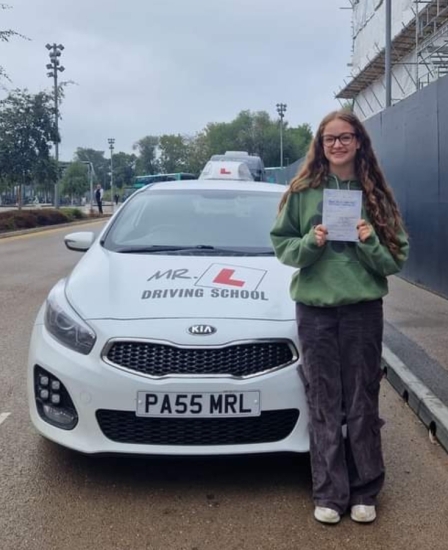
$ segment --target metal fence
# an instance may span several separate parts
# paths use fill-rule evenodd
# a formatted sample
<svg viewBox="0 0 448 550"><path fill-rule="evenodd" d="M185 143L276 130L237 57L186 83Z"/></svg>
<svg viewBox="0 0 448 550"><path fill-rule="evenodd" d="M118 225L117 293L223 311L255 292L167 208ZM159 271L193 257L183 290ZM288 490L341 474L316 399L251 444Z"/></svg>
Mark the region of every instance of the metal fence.
<svg viewBox="0 0 448 550"><path fill-rule="evenodd" d="M300 166L304 160L304 157L283 168L269 169L268 178L271 183L276 183L284 185L288 185L291 180L297 173Z"/></svg>
<svg viewBox="0 0 448 550"><path fill-rule="evenodd" d="M373 141L374 147L388 181L392 187L402 212L410 238L411 248L410 257L403 271L403 276L409 280L448 297L448 77L444 77L365 122Z"/></svg>

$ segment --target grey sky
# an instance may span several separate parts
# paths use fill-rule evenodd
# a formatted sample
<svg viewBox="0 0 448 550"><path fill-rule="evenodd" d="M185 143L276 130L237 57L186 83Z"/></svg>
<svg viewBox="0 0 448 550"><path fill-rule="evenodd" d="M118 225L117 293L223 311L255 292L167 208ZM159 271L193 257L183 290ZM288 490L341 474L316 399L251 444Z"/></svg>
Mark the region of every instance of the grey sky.
<svg viewBox="0 0 448 550"><path fill-rule="evenodd" d="M66 46L60 61L66 68L60 80L73 80L76 84L68 87L63 105L61 159L70 160L77 146L106 150L108 137L115 137L115 150L131 152L133 143L148 134L178 133L194 135L209 122L231 121L242 109L265 110L276 117L275 103L284 102L288 106L285 119L292 125L309 122L314 129L324 114L340 105L333 97L348 74L351 49L350 10L340 10L349 2L342 0L122 0L9 0L12 9L1 12L0 29L13 29L29 37L31 42L15 38L9 43L0 43L1 62L13 81L11 87L26 87L33 92L52 87L45 66L49 61L45 44L56 42Z"/></svg>

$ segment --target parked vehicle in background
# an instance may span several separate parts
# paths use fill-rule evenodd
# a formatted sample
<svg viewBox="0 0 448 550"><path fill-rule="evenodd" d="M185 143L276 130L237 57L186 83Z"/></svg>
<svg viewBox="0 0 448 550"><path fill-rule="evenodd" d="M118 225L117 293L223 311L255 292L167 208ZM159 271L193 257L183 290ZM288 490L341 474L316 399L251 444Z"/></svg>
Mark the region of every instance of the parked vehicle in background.
<svg viewBox="0 0 448 550"><path fill-rule="evenodd" d="M223 180L246 181L254 181L253 177L246 163L242 162L228 161L208 161L199 177L200 180Z"/></svg>
<svg viewBox="0 0 448 550"><path fill-rule="evenodd" d="M255 181L266 181L266 177L264 164L262 160L259 156L255 155L250 155L244 151L226 151L225 155L219 154L213 155L210 159L210 161L227 161L244 162L248 167Z"/></svg>

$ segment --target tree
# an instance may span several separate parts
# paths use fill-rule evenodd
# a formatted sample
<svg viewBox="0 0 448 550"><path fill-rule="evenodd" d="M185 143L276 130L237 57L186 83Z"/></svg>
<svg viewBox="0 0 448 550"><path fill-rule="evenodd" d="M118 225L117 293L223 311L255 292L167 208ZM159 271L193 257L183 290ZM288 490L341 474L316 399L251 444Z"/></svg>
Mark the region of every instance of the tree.
<svg viewBox="0 0 448 550"><path fill-rule="evenodd" d="M13 90L4 100L0 101L0 176L12 185L19 186L19 208L21 204L21 192L23 184L40 183L46 181L55 182L57 175L55 163L50 156L51 145L58 137L55 130L52 97L46 92L31 94L26 90Z"/></svg>
<svg viewBox="0 0 448 550"><path fill-rule="evenodd" d="M137 141L132 148L138 152L138 156L136 162L136 175L154 174L159 172L160 168L157 156L157 148L159 144L159 138L156 136L151 136L149 135Z"/></svg>
<svg viewBox="0 0 448 550"><path fill-rule="evenodd" d="M188 162L185 170L186 172L199 175L199 174L211 156L209 147L205 133L201 132L195 136L185 138L188 154Z"/></svg>
<svg viewBox="0 0 448 550"><path fill-rule="evenodd" d="M113 167L114 183L115 187L120 188L128 187L132 186L135 175L135 167L137 159L136 155L119 152L113 155Z"/></svg>
<svg viewBox="0 0 448 550"><path fill-rule="evenodd" d="M78 147L75 153L74 158L75 162L88 162L92 163L94 171L95 183L100 183L105 190L110 184L110 159L105 158L105 152L88 148L84 148Z"/></svg>
<svg viewBox="0 0 448 550"><path fill-rule="evenodd" d="M72 162L65 172L61 182L62 188L62 194L70 196L72 204L75 197L79 198L89 190L90 184L89 186L88 170L87 165L80 162Z"/></svg>
<svg viewBox="0 0 448 550"><path fill-rule="evenodd" d="M208 153L208 159L213 154L222 154L227 150L239 150L258 155L263 159L265 166L280 166L280 133L279 122L271 119L267 112L261 111L253 113L247 110L239 113L237 117L229 123L209 123L204 131L203 147ZM304 156L312 138L312 133L309 124L303 124L293 128L284 123L283 133L284 157L292 162Z"/></svg>
<svg viewBox="0 0 448 550"><path fill-rule="evenodd" d="M188 169L189 144L187 139L178 134L179 135L164 135L159 138L159 148L160 156L159 163L161 172L166 173L186 172Z"/></svg>
<svg viewBox="0 0 448 550"><path fill-rule="evenodd" d="M246 110L240 112L235 119L229 122L209 123L203 131L192 137L179 135L147 136L136 143L133 148L139 152L136 163L136 175L153 174L161 171L165 173L180 172L188 172L198 174L213 154L222 154L229 150L245 151L250 154L259 155L267 167L280 166L280 129L278 120L273 120L266 111L253 112ZM313 136L310 125L305 123L294 127L289 127L287 122L283 124L283 143L284 161L291 163L301 158L305 155Z"/></svg>
<svg viewBox="0 0 448 550"><path fill-rule="evenodd" d="M0 42L9 42L10 38L15 37L13 36L18 36L22 38L27 39L26 37L10 29L8 30L4 30L0 31ZM8 76L5 71L3 66L0 66L0 78L2 77L7 79L9 80ZM11 7L5 4L0 4L0 9L4 10L9 8Z"/></svg>

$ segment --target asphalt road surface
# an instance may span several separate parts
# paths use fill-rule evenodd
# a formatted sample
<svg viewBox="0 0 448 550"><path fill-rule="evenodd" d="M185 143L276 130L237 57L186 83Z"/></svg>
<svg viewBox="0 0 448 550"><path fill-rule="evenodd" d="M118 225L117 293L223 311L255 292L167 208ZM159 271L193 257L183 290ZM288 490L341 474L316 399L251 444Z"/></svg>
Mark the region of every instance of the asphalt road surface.
<svg viewBox="0 0 448 550"><path fill-rule="evenodd" d="M26 364L29 338L36 313L51 286L68 272L81 256L65 249L62 238L69 230L60 228L46 232L0 240L0 543L0 550L72 550L77 549L114 550L247 550L318 550L393 549L424 548L430 550L448 550L448 456L437 444L432 444L424 427L385 381L382 386L381 397L382 416L386 419L383 436L388 481L380 499L377 521L371 525L357 525L346 516L338 526L324 526L313 520L309 461L307 455L209 459L99 458L79 455L48 442L35 433L29 421L26 400ZM100 284L92 273L92 284Z"/></svg>

